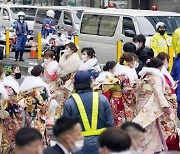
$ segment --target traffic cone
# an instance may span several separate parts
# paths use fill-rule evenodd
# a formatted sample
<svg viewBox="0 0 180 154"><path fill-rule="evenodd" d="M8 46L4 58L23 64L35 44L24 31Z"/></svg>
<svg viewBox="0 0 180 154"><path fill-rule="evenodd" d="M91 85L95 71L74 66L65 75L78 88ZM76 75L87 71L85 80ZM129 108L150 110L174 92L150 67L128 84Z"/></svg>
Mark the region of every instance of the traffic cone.
<svg viewBox="0 0 180 154"><path fill-rule="evenodd" d="M30 59L37 59L36 46L36 44L34 40L32 43L30 54Z"/></svg>

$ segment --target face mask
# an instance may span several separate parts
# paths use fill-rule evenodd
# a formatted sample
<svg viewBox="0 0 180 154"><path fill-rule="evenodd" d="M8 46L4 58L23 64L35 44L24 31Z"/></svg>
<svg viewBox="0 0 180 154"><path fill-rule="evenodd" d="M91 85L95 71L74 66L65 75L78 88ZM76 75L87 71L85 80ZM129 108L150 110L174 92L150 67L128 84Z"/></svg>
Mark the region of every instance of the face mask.
<svg viewBox="0 0 180 154"><path fill-rule="evenodd" d="M68 55L72 54L70 53L72 52L68 49L65 49L65 53L63 54Z"/></svg>
<svg viewBox="0 0 180 154"><path fill-rule="evenodd" d="M139 149L138 147L136 151L131 150L131 153L134 154L142 154L143 150L143 149L139 147Z"/></svg>
<svg viewBox="0 0 180 154"><path fill-rule="evenodd" d="M15 73L15 79L20 79L21 77L21 73Z"/></svg>
<svg viewBox="0 0 180 154"><path fill-rule="evenodd" d="M169 67L169 63L165 63L164 65L166 68L167 70Z"/></svg>
<svg viewBox="0 0 180 154"><path fill-rule="evenodd" d="M159 30L158 32L162 35L166 34L165 33L165 30Z"/></svg>
<svg viewBox="0 0 180 154"><path fill-rule="evenodd" d="M86 55L82 55L82 60L83 62L87 61L87 56Z"/></svg>
<svg viewBox="0 0 180 154"><path fill-rule="evenodd" d="M23 21L24 19L24 17L20 16L19 19Z"/></svg>
<svg viewBox="0 0 180 154"><path fill-rule="evenodd" d="M84 145L84 140L77 140L79 141L75 141L74 143L75 144L70 146L72 154L73 153L74 153L81 150Z"/></svg>
<svg viewBox="0 0 180 154"><path fill-rule="evenodd" d="M135 62L133 66L131 67L134 68L138 68L139 66L139 62Z"/></svg>
<svg viewBox="0 0 180 154"><path fill-rule="evenodd" d="M52 59L44 59L44 63L47 64L49 64L51 60Z"/></svg>

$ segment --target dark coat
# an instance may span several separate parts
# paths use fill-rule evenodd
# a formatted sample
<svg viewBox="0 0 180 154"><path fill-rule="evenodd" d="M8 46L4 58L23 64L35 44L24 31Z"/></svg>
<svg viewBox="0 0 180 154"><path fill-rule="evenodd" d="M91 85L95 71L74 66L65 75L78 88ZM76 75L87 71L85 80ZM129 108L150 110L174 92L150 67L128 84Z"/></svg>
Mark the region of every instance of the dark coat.
<svg viewBox="0 0 180 154"><path fill-rule="evenodd" d="M112 127L114 126L114 120L112 114L112 113L108 99L103 95L99 94L99 108L98 121L97 128L99 129L103 128ZM73 97L70 97L65 103L64 109L63 116L71 116L77 118L81 124L83 130L84 132L84 127L82 123L81 117L77 107L77 105ZM78 154L98 154L98 145L97 136L92 136L88 137L85 137L84 147L83 148ZM92 111L92 91L88 90L90 91L86 91L78 92L83 103L87 114L90 125L91 127Z"/></svg>
<svg viewBox="0 0 180 154"><path fill-rule="evenodd" d="M44 154L65 154L63 150L60 148L62 147L60 147L56 144L55 146L46 148L43 153Z"/></svg>
<svg viewBox="0 0 180 154"><path fill-rule="evenodd" d="M174 62L172 70L171 75L175 81L178 81L179 79L178 86L176 91L177 97L177 101L180 102L180 53L179 56L178 54L174 60Z"/></svg>
<svg viewBox="0 0 180 154"><path fill-rule="evenodd" d="M137 55L139 59L142 63L143 66L147 66L146 65L147 60L153 58L154 57L154 53L152 49L143 45L143 46L137 49L136 54Z"/></svg>

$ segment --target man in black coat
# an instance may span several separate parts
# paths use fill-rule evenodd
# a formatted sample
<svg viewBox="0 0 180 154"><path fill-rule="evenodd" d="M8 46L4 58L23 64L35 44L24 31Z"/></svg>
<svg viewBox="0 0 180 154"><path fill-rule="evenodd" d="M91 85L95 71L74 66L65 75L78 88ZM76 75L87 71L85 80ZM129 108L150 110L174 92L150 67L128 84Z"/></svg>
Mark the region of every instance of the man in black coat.
<svg viewBox="0 0 180 154"><path fill-rule="evenodd" d="M146 66L147 62L154 57L154 53L152 49L146 46L145 47L146 40L145 36L140 34L141 35L136 35L133 39L134 44L135 42L136 48L136 55L137 55L139 59L142 63L143 66Z"/></svg>
<svg viewBox="0 0 180 154"><path fill-rule="evenodd" d="M53 133L56 138L57 142L56 146L50 147L44 150L44 154L67 154L74 153L78 151L83 147L84 143L84 139L82 135L81 134L82 129L80 123L75 119L71 117L63 117L59 119L58 119L55 124L53 128Z"/></svg>

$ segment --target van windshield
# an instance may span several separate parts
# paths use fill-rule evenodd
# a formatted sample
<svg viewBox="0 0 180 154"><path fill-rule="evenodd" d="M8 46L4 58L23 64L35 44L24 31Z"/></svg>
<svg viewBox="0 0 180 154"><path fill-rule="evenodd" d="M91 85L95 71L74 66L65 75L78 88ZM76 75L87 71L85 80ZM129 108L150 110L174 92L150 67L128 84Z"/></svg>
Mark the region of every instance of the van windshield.
<svg viewBox="0 0 180 154"><path fill-rule="evenodd" d="M18 18L18 12L22 11L23 12L24 12L26 16L25 19L25 20L34 21L35 16L37 8L29 8L17 7L14 7L10 8L12 16L13 19L17 20Z"/></svg>
<svg viewBox="0 0 180 154"><path fill-rule="evenodd" d="M151 36L155 34L156 32L156 28L155 28L157 23L160 22L164 22L166 25L166 30L169 35L173 35L172 34L176 28L180 27L180 16L146 16L144 17L137 17L138 26L139 26L140 33L146 36Z"/></svg>
<svg viewBox="0 0 180 154"><path fill-rule="evenodd" d="M76 24L80 24L81 17L83 12L83 10L76 10L72 12L74 13L73 14L75 21Z"/></svg>

